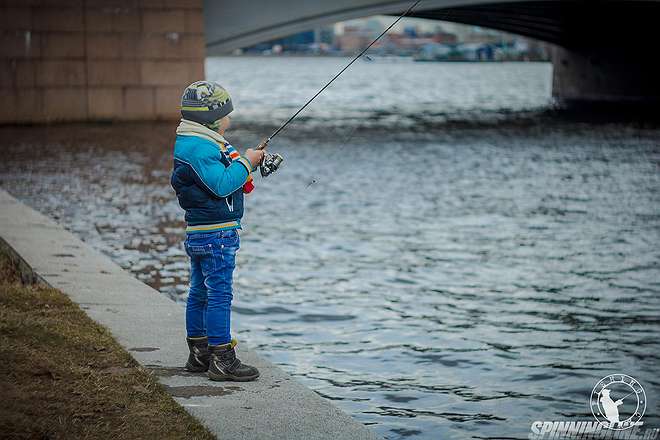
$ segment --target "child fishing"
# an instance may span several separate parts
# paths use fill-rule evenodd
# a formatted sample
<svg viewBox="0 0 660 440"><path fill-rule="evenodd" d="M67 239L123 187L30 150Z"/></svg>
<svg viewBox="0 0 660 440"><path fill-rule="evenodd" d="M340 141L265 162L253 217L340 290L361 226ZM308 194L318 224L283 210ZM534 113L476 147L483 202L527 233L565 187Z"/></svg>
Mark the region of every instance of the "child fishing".
<svg viewBox="0 0 660 440"><path fill-rule="evenodd" d="M195 372L207 371L212 380L254 381L260 373L255 367L243 364L237 359L234 348L237 342L231 338L230 327L232 292L232 277L235 264L235 254L239 247L240 220L243 214L243 195L253 190L252 172L259 166L264 177L276 171L283 161L282 155L265 153L266 146L314 100L388 31L415 7L422 0L417 0L362 51L357 55L272 134L255 149L247 149L243 157L222 137L230 124L228 115L234 108L226 90L216 83L201 81L196 82L185 88L181 105L182 120L178 128L174 151L174 167L171 180L187 222L185 248L191 260L190 285L186 311L187 340L190 353L186 366L187 370Z"/></svg>
<svg viewBox="0 0 660 440"><path fill-rule="evenodd" d="M255 367L244 364L237 358L235 348L237 341L231 337L230 331L233 271L235 267L235 255L240 246L239 229L244 210L244 195L254 188L252 174L263 160L265 144L259 149L247 149L243 156L223 137L230 124L229 113L233 111L233 104L227 91L216 82L198 81L188 86L183 93L181 105L182 119L176 131L174 150L174 162L171 181L181 207L185 210L186 230L185 248L191 263L189 292L186 309L186 326L189 354L185 369L194 372L207 372L211 380L249 381L258 378L260 373Z"/></svg>

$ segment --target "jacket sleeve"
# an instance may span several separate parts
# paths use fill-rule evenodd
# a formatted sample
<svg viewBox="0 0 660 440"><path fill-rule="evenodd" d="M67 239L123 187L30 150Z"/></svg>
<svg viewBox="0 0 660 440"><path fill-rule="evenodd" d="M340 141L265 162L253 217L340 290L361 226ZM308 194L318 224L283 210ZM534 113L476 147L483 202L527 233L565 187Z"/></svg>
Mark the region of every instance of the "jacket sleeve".
<svg viewBox="0 0 660 440"><path fill-rule="evenodd" d="M202 184L206 187L217 197L225 197L231 194L243 186L247 181L252 169L252 166L248 159L242 156L235 160L227 167L221 162L219 156L206 156L200 158L192 165L196 173Z"/></svg>

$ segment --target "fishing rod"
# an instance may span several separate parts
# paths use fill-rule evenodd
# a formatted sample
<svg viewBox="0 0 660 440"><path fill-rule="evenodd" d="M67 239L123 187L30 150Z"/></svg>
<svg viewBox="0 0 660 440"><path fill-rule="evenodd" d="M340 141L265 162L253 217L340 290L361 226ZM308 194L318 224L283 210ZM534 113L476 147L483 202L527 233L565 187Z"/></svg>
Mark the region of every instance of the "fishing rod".
<svg viewBox="0 0 660 440"><path fill-rule="evenodd" d="M622 398L618 399L617 400L617 401L621 400L622 401L626 398L633 394L637 394L635 393L637 392L633 391L629 393Z"/></svg>
<svg viewBox="0 0 660 440"><path fill-rule="evenodd" d="M632 395L632 394L636 394L636 391L633 390L633 391L627 394L623 397L619 399L616 400L618 401L622 401L626 398ZM603 393L602 392L602 390L597 393L599 394Z"/></svg>
<svg viewBox="0 0 660 440"><path fill-rule="evenodd" d="M270 141L276 136L290 123L317 97L328 87L345 71L356 61L368 51L372 46L404 17L410 13L422 0L417 0L379 35L364 49L356 56L329 81L313 96L299 109L264 141L255 149L260 150L265 149ZM284 159L280 154L270 154L266 153L260 167L262 176L265 177L278 169Z"/></svg>

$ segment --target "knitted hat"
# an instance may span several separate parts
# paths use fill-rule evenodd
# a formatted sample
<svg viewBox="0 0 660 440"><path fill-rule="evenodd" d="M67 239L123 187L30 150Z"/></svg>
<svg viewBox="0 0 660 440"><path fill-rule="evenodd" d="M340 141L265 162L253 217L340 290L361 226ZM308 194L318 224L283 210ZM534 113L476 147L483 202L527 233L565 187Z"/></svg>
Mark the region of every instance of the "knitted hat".
<svg viewBox="0 0 660 440"><path fill-rule="evenodd" d="M217 128L219 120L233 111L233 105L230 96L226 90L216 82L198 81L191 84L184 90L181 103L181 113L183 118L192 121L208 126L213 129Z"/></svg>

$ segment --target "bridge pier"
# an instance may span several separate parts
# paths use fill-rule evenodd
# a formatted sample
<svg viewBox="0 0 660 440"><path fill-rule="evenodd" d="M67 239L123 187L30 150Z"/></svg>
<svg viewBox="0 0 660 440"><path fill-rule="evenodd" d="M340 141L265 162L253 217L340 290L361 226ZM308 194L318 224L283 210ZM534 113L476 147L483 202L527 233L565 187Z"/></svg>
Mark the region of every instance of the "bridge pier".
<svg viewBox="0 0 660 440"><path fill-rule="evenodd" d="M645 50L634 50L632 45L628 48L611 48L607 50L573 51L558 47L553 48L553 95L560 105L570 108L588 107L593 108L614 109L618 106L639 109L654 108L660 106L660 68L654 59L653 48L649 47Z"/></svg>
<svg viewBox="0 0 660 440"><path fill-rule="evenodd" d="M173 119L178 117L177 108L183 88L191 82L204 77L205 48L203 18L203 0L103 0L91 1L69 0L41 0L37 1L7 0L0 8L0 123L35 123L57 121L129 120Z"/></svg>

